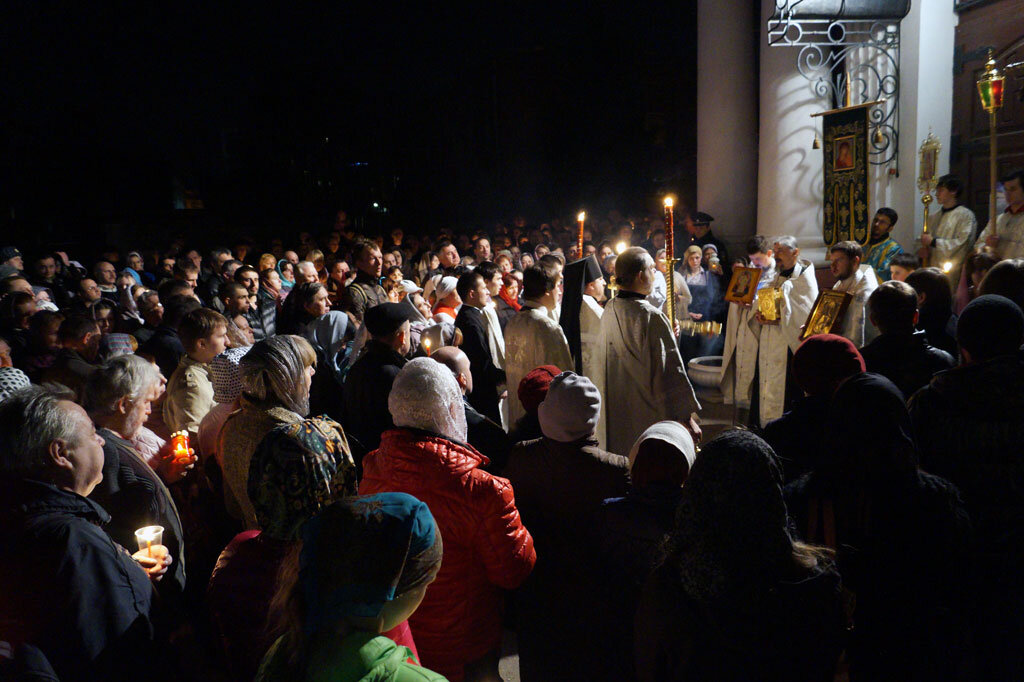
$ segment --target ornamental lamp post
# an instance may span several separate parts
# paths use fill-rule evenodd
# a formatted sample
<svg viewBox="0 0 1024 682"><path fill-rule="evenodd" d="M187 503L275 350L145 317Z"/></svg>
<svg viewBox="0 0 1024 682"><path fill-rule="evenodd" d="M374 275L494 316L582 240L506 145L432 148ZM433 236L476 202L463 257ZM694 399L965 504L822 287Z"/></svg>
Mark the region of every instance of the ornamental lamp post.
<svg viewBox="0 0 1024 682"><path fill-rule="evenodd" d="M997 176L997 112L1003 105L1004 86L1005 78L996 67L993 53L990 49L985 70L977 82L977 86L982 107L989 113L990 131L990 161L989 165L990 181L989 215L994 233L996 228L996 198Z"/></svg>

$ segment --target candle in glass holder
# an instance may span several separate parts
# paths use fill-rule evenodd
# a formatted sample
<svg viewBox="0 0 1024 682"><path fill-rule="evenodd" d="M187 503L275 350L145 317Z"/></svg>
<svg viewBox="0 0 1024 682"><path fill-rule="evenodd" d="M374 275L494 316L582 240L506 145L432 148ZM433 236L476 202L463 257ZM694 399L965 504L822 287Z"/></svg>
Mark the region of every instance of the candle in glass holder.
<svg viewBox="0 0 1024 682"><path fill-rule="evenodd" d="M162 536L165 529L161 526L155 525L141 528L135 531L135 535L139 546L139 550L146 550L149 557L152 557L152 545L162 545Z"/></svg>
<svg viewBox="0 0 1024 682"><path fill-rule="evenodd" d="M173 433L171 437L171 447L173 456L175 460L182 461L188 460L191 456L190 452L188 432L183 430Z"/></svg>

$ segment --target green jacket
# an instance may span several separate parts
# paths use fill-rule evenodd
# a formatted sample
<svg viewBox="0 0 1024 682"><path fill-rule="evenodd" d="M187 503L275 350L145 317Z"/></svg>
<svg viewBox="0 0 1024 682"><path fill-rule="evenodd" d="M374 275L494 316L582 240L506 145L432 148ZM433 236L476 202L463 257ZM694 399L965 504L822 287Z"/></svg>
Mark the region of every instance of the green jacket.
<svg viewBox="0 0 1024 682"><path fill-rule="evenodd" d="M283 637L278 639L265 656L254 682L271 682L301 680L308 682L447 682L446 678L408 661L415 659L411 651L403 646L399 646L386 637L363 631L355 631L346 636L338 647L330 638L319 638L313 645L306 659L295 666L289 660Z"/></svg>

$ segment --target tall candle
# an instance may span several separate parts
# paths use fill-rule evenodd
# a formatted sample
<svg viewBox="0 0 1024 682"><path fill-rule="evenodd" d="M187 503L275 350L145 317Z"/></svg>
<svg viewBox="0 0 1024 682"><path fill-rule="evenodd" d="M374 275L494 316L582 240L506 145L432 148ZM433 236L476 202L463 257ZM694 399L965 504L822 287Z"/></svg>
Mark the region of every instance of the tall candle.
<svg viewBox="0 0 1024 682"><path fill-rule="evenodd" d="M584 211L580 211L577 217L578 223L578 234L577 245L578 249L577 258L582 259L584 255L583 253L584 235L584 226L586 215Z"/></svg>
<svg viewBox="0 0 1024 682"><path fill-rule="evenodd" d="M675 311L674 260L675 249L674 244L674 214L673 210L674 200L670 195L664 198L665 215L666 251L665 257L666 261L666 269L665 274L667 294L667 303L666 310L670 325L675 325Z"/></svg>
<svg viewBox="0 0 1024 682"><path fill-rule="evenodd" d="M674 199L670 196L664 199L665 214L664 218L665 222L666 242L666 258L670 260L674 258L675 254L674 243Z"/></svg>

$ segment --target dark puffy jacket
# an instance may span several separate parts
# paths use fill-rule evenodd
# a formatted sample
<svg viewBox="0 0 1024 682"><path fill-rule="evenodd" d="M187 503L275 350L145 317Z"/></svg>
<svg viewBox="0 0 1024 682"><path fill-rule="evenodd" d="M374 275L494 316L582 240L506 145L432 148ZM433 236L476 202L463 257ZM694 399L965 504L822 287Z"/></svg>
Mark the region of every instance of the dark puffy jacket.
<svg viewBox="0 0 1024 682"><path fill-rule="evenodd" d="M158 660L153 641L154 593L149 579L128 553L105 533L102 527L111 517L95 502L45 483L25 479L0 481L0 639L17 647L26 643L40 650L63 681L86 680L137 680L142 669L162 680L164 666Z"/></svg>
<svg viewBox="0 0 1024 682"><path fill-rule="evenodd" d="M503 589L516 589L532 571L536 558L533 539L521 521L510 482L479 469L488 460L471 447L427 432L405 429L385 431L379 449L366 456L359 493L405 492L428 504L444 540L444 555L440 572L427 591L423 602L410 621L424 666L445 676L452 682L461 682L465 664L479 659L498 648L502 634Z"/></svg>
<svg viewBox="0 0 1024 682"><path fill-rule="evenodd" d="M891 380L900 390L906 399L912 396L917 390L926 385L937 372L952 368L955 364L954 357L947 352L928 343L928 339L922 330L914 333L900 334L883 334L860 349L867 371L882 375Z"/></svg>

